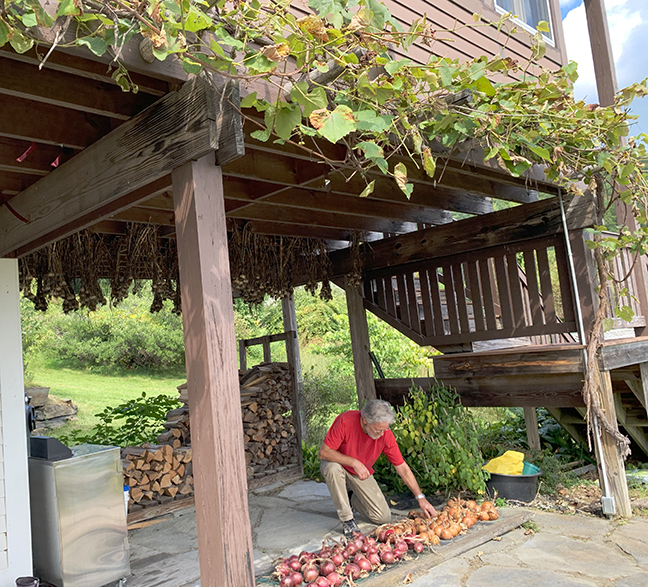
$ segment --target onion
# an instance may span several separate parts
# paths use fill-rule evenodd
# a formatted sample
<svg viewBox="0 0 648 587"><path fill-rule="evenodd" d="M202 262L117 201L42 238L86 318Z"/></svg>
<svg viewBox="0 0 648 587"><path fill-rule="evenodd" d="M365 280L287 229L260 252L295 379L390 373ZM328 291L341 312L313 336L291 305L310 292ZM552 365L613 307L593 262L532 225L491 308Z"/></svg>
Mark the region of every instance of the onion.
<svg viewBox="0 0 648 587"><path fill-rule="evenodd" d="M275 572L281 577L286 577L292 574L293 570L284 562L283 563L279 563L275 568Z"/></svg>
<svg viewBox="0 0 648 587"><path fill-rule="evenodd" d="M362 571L371 571L372 565L370 561L367 558L363 558L356 562Z"/></svg>
<svg viewBox="0 0 648 587"><path fill-rule="evenodd" d="M282 577L279 582L279 586L282 587L293 587L293 585L292 578L289 576L285 576L287 577Z"/></svg>
<svg viewBox="0 0 648 587"><path fill-rule="evenodd" d="M303 567L302 572L304 580L308 582L315 581L319 575L319 569L317 565L313 564L309 564Z"/></svg>
<svg viewBox="0 0 648 587"><path fill-rule="evenodd" d="M303 577L300 573L296 572L290 576L292 584L294 587L301 585L303 581Z"/></svg>
<svg viewBox="0 0 648 587"><path fill-rule="evenodd" d="M372 565L373 566L378 566L382 563L381 562L380 556L376 553L370 553L372 554L368 554L367 559Z"/></svg>
<svg viewBox="0 0 648 587"><path fill-rule="evenodd" d="M339 587L341 586L343 581L343 577L336 572L333 572L326 576L326 578L331 586L334 587Z"/></svg>
<svg viewBox="0 0 648 587"><path fill-rule="evenodd" d="M384 543L386 540L386 531L385 529L381 529L378 534L378 541Z"/></svg>
<svg viewBox="0 0 648 587"><path fill-rule="evenodd" d="M345 575L347 575L351 577L351 579L357 579L359 576L361 571L359 566L357 564L353 563L348 563L344 570Z"/></svg>
<svg viewBox="0 0 648 587"><path fill-rule="evenodd" d="M407 551L405 550L406 551L399 549L394 549L393 553L394 557L396 560L400 560L402 557Z"/></svg>
<svg viewBox="0 0 648 587"><path fill-rule="evenodd" d="M333 564L334 564L336 568L343 564L345 557L343 557L341 553L337 553L332 556L331 560Z"/></svg>
<svg viewBox="0 0 648 587"><path fill-rule="evenodd" d="M340 553L340 554L343 558L345 561L349 556L349 554L347 549L343 549Z"/></svg>
<svg viewBox="0 0 648 587"><path fill-rule="evenodd" d="M421 554L424 550L424 545L420 542L415 542L413 546L413 550L417 553Z"/></svg>
<svg viewBox="0 0 648 587"><path fill-rule="evenodd" d="M297 572L301 571L302 567L302 565L299 560L295 559L288 561L288 567L293 571Z"/></svg>
<svg viewBox="0 0 648 587"><path fill-rule="evenodd" d="M354 543L351 543L347 545L346 550L349 557L350 557L356 554L357 550Z"/></svg>
<svg viewBox="0 0 648 587"><path fill-rule="evenodd" d="M391 564L395 562L395 558L393 552L389 550L383 550L381 553L380 557L382 562L386 564Z"/></svg>
<svg viewBox="0 0 648 587"><path fill-rule="evenodd" d="M408 546L406 542L404 541L400 541L394 545L394 550L408 551Z"/></svg>
<svg viewBox="0 0 648 587"><path fill-rule="evenodd" d="M378 552L378 548L374 545L370 545L367 551L367 555L374 554Z"/></svg>
<svg viewBox="0 0 648 587"><path fill-rule="evenodd" d="M364 545L364 541L356 535L356 537L353 541L352 543L355 545L356 549L357 550L361 550Z"/></svg>
<svg viewBox="0 0 648 587"><path fill-rule="evenodd" d="M322 576L320 576L315 580L315 585L317 585L317 587L330 587L330 584L326 577Z"/></svg>
<svg viewBox="0 0 648 587"><path fill-rule="evenodd" d="M320 568L320 573L322 576L326 576L335 571L337 565L331 560L326 560L321 563Z"/></svg>

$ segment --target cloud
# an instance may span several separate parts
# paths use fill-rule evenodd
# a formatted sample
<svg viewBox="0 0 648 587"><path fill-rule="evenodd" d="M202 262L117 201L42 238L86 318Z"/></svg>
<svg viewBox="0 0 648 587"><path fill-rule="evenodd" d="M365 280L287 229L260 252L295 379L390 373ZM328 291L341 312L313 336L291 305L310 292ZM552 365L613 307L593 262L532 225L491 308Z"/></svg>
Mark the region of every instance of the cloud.
<svg viewBox="0 0 648 587"><path fill-rule="evenodd" d="M648 61L646 57L645 40L648 35L648 7L644 0L606 0L608 23L617 76L617 81L620 88L641 80L648 76ZM578 63L579 80L575 83L575 97L590 102L598 102L596 86L584 4L569 11L563 20L568 58ZM639 123L633 130L633 134L648 131L648 99L644 98L633 103L632 112L641 115ZM561 7L574 4L582 0L561 0Z"/></svg>

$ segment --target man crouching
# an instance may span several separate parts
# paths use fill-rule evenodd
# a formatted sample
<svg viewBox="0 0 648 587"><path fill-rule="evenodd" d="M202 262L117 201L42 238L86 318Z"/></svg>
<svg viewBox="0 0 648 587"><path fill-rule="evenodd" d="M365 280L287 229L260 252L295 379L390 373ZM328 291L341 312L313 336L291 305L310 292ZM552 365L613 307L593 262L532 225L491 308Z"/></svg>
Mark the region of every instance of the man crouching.
<svg viewBox="0 0 648 587"><path fill-rule="evenodd" d="M353 410L342 413L336 418L328 432L320 449L321 469L346 537L351 537L360 531L354 518L352 506L367 517L372 523L380 525L391 521L391 511L373 475L373 465L380 455L384 453L406 485L411 490L424 514L432 517L437 513L423 494L410 468L404 460L390 427L396 419L391 404L382 400L369 400L361 410Z"/></svg>

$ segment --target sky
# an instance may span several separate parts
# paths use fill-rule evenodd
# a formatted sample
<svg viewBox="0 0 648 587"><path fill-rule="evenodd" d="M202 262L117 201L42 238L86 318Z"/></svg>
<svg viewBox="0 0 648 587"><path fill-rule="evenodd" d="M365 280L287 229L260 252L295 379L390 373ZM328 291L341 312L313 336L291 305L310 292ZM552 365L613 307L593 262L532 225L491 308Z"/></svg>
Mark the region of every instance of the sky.
<svg viewBox="0 0 648 587"><path fill-rule="evenodd" d="M604 0L616 70L618 87L622 88L648 77L648 0ZM578 63L579 78L575 85L574 91L576 99L583 99L590 103L598 103L596 86L584 5L582 0L560 0L560 4L568 58ZM641 116L631 130L631 134L648 133L648 96L633 102L632 113Z"/></svg>

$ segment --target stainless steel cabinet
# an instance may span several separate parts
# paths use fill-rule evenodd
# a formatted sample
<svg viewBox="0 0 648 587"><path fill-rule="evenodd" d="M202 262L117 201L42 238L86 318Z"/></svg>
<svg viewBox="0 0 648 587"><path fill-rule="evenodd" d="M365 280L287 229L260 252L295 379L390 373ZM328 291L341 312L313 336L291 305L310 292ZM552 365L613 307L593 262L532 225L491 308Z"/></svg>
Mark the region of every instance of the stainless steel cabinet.
<svg viewBox="0 0 648 587"><path fill-rule="evenodd" d="M87 445L74 446L72 458L57 461L29 458L34 569L36 575L60 587L99 587L128 576L130 572L126 517L124 505L122 471L119 448Z"/></svg>

